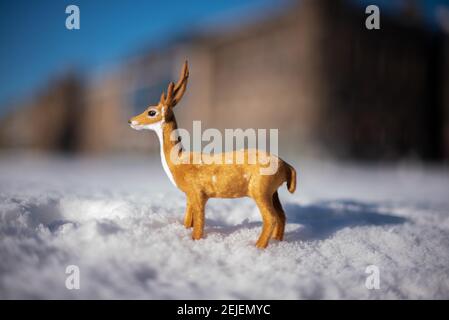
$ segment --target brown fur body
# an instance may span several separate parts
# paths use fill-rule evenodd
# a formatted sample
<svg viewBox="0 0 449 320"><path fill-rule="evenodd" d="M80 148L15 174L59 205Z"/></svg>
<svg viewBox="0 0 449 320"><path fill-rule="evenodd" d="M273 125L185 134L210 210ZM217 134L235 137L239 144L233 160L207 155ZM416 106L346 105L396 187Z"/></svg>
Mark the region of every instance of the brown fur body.
<svg viewBox="0 0 449 320"><path fill-rule="evenodd" d="M185 64L178 85L170 84L166 99L163 93L158 105L149 107L141 114L133 118L129 121L132 127L138 129L160 129L161 155L165 160L174 182L178 188L186 194L187 202L184 224L187 228L193 227L192 239L199 239L203 237L206 201L210 198L231 198L250 197L255 201L262 215L263 223L262 232L256 244L259 248L265 248L268 244L270 238L283 240L286 217L278 196L277 189L286 181L289 192L294 193L296 186L296 172L294 168L279 158L264 151L250 150L231 151L213 156L194 152L179 151L177 160L172 162L171 153L177 146L178 142L170 139L173 131L177 129L177 123L172 109L181 98L186 88L188 73L187 64ZM274 174L264 175L260 173L262 168L267 166L267 162L256 161L256 162L249 161L251 155L256 155L256 159L269 159L277 162L277 170ZM213 163L212 157L220 163ZM238 163L237 159L243 160ZM150 117L153 113L157 114Z"/></svg>

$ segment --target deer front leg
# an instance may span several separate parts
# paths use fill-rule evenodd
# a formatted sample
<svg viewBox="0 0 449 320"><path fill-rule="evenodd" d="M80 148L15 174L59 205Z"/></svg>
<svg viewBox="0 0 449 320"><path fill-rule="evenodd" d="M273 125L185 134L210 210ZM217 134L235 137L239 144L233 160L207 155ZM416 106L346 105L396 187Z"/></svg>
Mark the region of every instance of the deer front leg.
<svg viewBox="0 0 449 320"><path fill-rule="evenodd" d="M202 196L196 196L195 199L194 207L193 212L193 228L192 237L194 240L198 240L202 238L203 236L204 229L205 215L205 207L207 200L208 199Z"/></svg>
<svg viewBox="0 0 449 320"><path fill-rule="evenodd" d="M193 213L194 209L192 205L192 200L187 196L186 210L185 213L184 222L184 226L189 229L193 227Z"/></svg>

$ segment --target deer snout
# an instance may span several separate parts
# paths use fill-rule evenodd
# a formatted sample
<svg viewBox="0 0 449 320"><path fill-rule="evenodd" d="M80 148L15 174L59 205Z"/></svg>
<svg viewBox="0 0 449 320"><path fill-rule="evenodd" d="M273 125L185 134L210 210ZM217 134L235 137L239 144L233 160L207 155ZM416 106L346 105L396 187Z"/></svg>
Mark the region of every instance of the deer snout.
<svg viewBox="0 0 449 320"><path fill-rule="evenodd" d="M129 121L128 119L128 124L129 124L131 128L138 130L140 129L138 127L139 123L139 122L135 120L131 119Z"/></svg>

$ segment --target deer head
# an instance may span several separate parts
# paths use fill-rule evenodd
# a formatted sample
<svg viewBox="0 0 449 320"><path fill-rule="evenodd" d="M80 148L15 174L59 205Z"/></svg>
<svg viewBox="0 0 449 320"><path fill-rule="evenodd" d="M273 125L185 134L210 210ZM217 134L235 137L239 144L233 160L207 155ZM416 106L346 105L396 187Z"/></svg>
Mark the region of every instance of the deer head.
<svg viewBox="0 0 449 320"><path fill-rule="evenodd" d="M178 81L175 85L172 81L168 86L167 93L162 92L158 105L152 105L146 108L144 112L130 119L128 122L133 129L140 130L144 129L151 130L155 130L161 127L163 123L172 119L173 115L173 108L176 106L183 96L186 90L189 73L187 61L185 61Z"/></svg>

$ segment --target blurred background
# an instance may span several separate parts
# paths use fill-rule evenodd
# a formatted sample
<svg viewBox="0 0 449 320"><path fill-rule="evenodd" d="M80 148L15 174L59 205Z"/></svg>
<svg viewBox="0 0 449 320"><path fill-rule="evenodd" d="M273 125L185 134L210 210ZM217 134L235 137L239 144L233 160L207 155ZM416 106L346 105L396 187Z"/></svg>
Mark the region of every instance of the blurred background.
<svg viewBox="0 0 449 320"><path fill-rule="evenodd" d="M0 299L388 299L449 299L449 0L106 0L0 0ZM255 251L254 244L261 225L259 210L250 199L208 200L204 241L190 242L191 232L182 226L186 203L184 194L170 183L161 164L158 139L154 133L130 129L127 120L157 102L170 81L177 80L185 58L189 60L190 74L187 91L175 110L179 126L191 131L193 120L202 120L202 128L279 129L279 155L298 170L297 191L292 195L282 186L278 192L287 215L286 243L271 243L267 252ZM366 290L366 266L379 266L382 290ZM380 8L380 30L367 30L365 8L373 3ZM81 290L67 290L67 265L80 266ZM76 4L80 10L80 30L66 29L66 8Z"/></svg>
<svg viewBox="0 0 449 320"><path fill-rule="evenodd" d="M392 1L324 0L281 1L277 0L177 1L19 1L0 2L0 147L3 154L10 150L88 155L151 153L158 150L158 139L129 128L126 120L158 101L169 81L176 80L184 59L188 59L191 71L187 93L176 111L179 126L191 130L193 120L202 120L202 128L279 128L280 152L310 156L328 156L343 159L395 161L402 159L415 159L447 164L449 159L449 3L445 0L400 0ZM65 7L74 3L80 7L80 30L65 29ZM365 7L374 3L380 7L380 30L367 30Z"/></svg>

